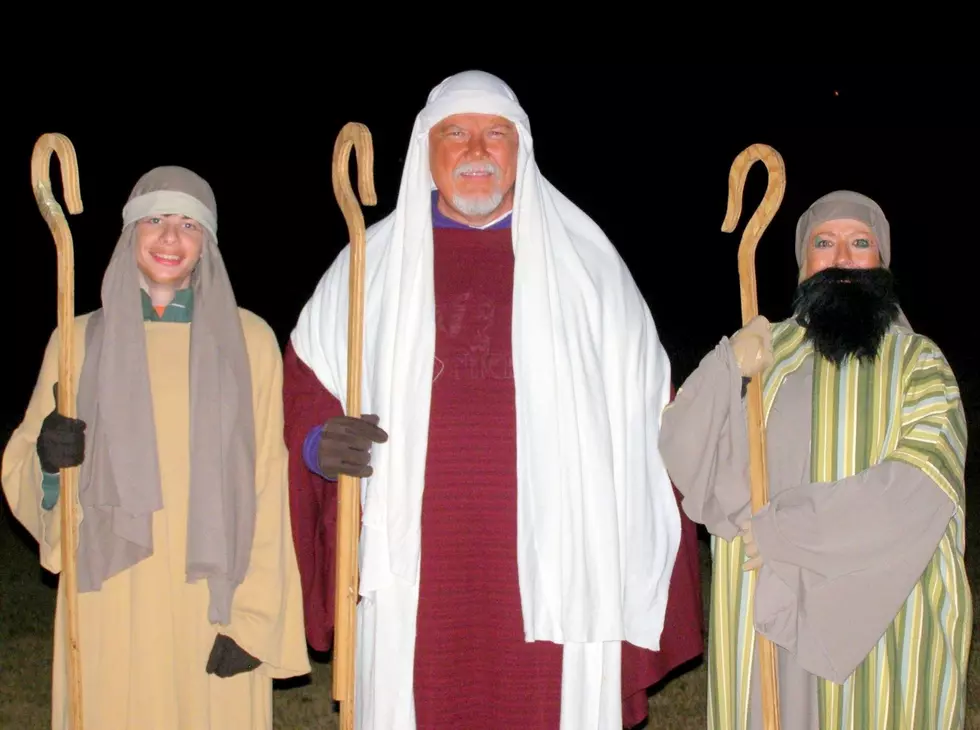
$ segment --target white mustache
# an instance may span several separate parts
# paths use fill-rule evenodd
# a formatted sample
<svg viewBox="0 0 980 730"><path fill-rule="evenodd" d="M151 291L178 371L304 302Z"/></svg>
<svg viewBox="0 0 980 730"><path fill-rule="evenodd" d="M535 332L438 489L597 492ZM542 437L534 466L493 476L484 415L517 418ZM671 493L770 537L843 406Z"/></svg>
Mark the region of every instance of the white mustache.
<svg viewBox="0 0 980 730"><path fill-rule="evenodd" d="M489 173L496 177L499 177L500 172L498 167L493 163L488 161L486 162L474 162L462 163L454 169L454 177L458 177L464 174L473 173Z"/></svg>

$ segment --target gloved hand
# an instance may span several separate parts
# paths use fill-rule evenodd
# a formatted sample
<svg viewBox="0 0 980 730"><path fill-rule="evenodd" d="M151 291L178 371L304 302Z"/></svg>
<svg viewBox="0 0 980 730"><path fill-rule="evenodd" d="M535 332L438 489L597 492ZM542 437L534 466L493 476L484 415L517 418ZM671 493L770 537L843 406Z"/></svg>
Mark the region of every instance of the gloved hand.
<svg viewBox="0 0 980 730"><path fill-rule="evenodd" d="M773 357L770 322L765 318L758 314L731 337L730 342L737 363L744 378L750 378L763 371L773 363Z"/></svg>
<svg viewBox="0 0 980 730"><path fill-rule="evenodd" d="M55 408L43 421L37 440L36 449L43 473L57 474L61 468L68 468L80 465L84 458L85 443L84 436L86 425L84 421L63 416L58 411L57 382L54 386Z"/></svg>
<svg viewBox="0 0 980 730"><path fill-rule="evenodd" d="M762 566L763 562L763 558L760 553L752 529L752 524L749 519L740 525L739 536L743 537L743 543L746 556L749 558L742 566L742 571L756 570Z"/></svg>
<svg viewBox="0 0 980 730"><path fill-rule="evenodd" d="M226 678L256 669L262 662L246 652L232 639L226 635L218 634L213 645L206 667L206 672L222 678Z"/></svg>
<svg viewBox="0 0 980 730"><path fill-rule="evenodd" d="M336 480L340 474L361 478L371 476L374 470L370 465L372 443L385 443L389 435L377 426L380 418L376 415L364 415L359 418L340 416L329 419L324 425L318 451L318 464L320 472L329 479Z"/></svg>

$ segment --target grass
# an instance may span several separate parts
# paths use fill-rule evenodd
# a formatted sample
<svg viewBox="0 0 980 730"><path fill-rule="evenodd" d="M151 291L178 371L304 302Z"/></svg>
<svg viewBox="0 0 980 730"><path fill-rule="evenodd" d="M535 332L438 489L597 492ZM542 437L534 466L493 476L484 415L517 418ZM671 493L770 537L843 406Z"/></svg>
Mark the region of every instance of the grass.
<svg viewBox="0 0 980 730"><path fill-rule="evenodd" d="M52 650L51 630L55 600L55 579L38 567L36 546L14 521L5 502L0 503L0 654L0 728L38 729L50 727L50 665ZM337 727L335 707L330 695L330 664L315 657L311 678L277 687L275 695L275 727L285 730L331 730ZM703 663L663 682L653 692L650 700L651 718L648 729L701 730L705 729L706 673ZM980 678L974 670L980 655L980 637L974 629L969 682L967 728L980 729ZM974 557L980 547L980 519L976 499L968 501L969 525L968 567L975 596L980 585L980 564ZM980 476L976 439L972 439L967 483L975 483ZM707 582L710 572L710 559L706 542L701 545L703 593L706 602L710 594ZM980 420L978 414L970 420L975 427Z"/></svg>

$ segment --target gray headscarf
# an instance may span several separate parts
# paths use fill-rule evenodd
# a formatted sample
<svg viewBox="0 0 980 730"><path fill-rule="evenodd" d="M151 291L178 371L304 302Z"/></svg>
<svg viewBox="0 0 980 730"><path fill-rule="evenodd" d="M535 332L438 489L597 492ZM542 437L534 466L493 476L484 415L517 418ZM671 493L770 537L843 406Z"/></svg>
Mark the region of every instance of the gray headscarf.
<svg viewBox="0 0 980 730"><path fill-rule="evenodd" d="M830 220L843 219L852 219L861 221L870 227L876 237L883 267L888 268L890 264L891 250L890 225L881 207L872 199L856 192L845 190L840 190L826 194L813 203L799 218L796 229L796 259L801 271L805 263L807 246L814 229L820 224ZM904 327L911 328L903 311L899 308L898 323Z"/></svg>
<svg viewBox="0 0 980 730"><path fill-rule="evenodd" d="M234 592L245 576L249 564L255 521L255 437L250 369L238 307L217 245L215 197L208 183L191 171L180 167L159 167L145 174L136 184L123 211L123 228L102 283L102 308L93 314L87 326L85 355L78 391L78 416L87 423L86 454L80 473L79 500L83 511L78 550L78 585L81 592L98 590L104 581L153 554L152 516L163 506L136 251L136 222L149 214L176 213L196 219L205 229L201 258L192 276L194 306L190 334L190 477L186 574L189 583L206 577L210 592L209 621L228 624Z"/></svg>
<svg viewBox="0 0 980 730"><path fill-rule="evenodd" d="M810 207L799 219L796 230L796 256L799 267L804 266L807 243L814 229L823 222L839 219L852 219L862 221L870 227L876 236L883 266L887 269L890 262L891 244L889 223L878 203L868 197L852 191L842 190L832 192L818 199Z"/></svg>

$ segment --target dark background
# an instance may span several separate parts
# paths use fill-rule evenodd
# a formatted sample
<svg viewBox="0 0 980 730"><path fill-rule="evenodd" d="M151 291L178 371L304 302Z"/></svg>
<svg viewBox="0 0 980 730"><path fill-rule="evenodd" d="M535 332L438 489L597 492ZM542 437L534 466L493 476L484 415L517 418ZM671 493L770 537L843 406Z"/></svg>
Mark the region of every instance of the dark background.
<svg viewBox="0 0 980 730"><path fill-rule="evenodd" d="M767 179L761 163L753 167L745 190L742 218L734 235L719 231L726 209L728 169L738 153L753 142L772 144L786 161L788 184L783 204L758 247L759 310L773 321L787 316L797 274L793 251L795 220L818 197L834 189L853 189L878 200L893 226L893 263L904 310L915 328L936 340L952 362L970 409L976 409L975 284L973 263L978 135L968 124L967 67L771 67L482 64L510 84L530 116L537 161L545 176L599 223L622 254L651 307L679 384L709 348L741 324L736 254L741 231L763 195ZM393 209L412 124L430 89L446 76L473 66L462 62L393 69L352 82L314 75L212 81L207 93L149 79L141 90L124 92L122 83L80 84L58 99L19 91L3 140L0 173L6 190L4 216L13 223L7 242L6 284L0 291L8 352L0 414L5 434L19 422L33 387L45 343L56 324L56 261L53 240L35 204L30 185L30 153L40 133L55 131L68 135L77 150L84 213L69 217L75 244L77 314L99 307L101 279L121 227L121 209L138 177L156 165L175 164L192 168L211 183L218 200L220 242L239 304L266 318L284 345L300 309L348 236L331 188L330 167L334 139L346 121L366 123L373 135L378 206L364 210L369 225ZM59 163L52 162L51 176L61 202Z"/></svg>

